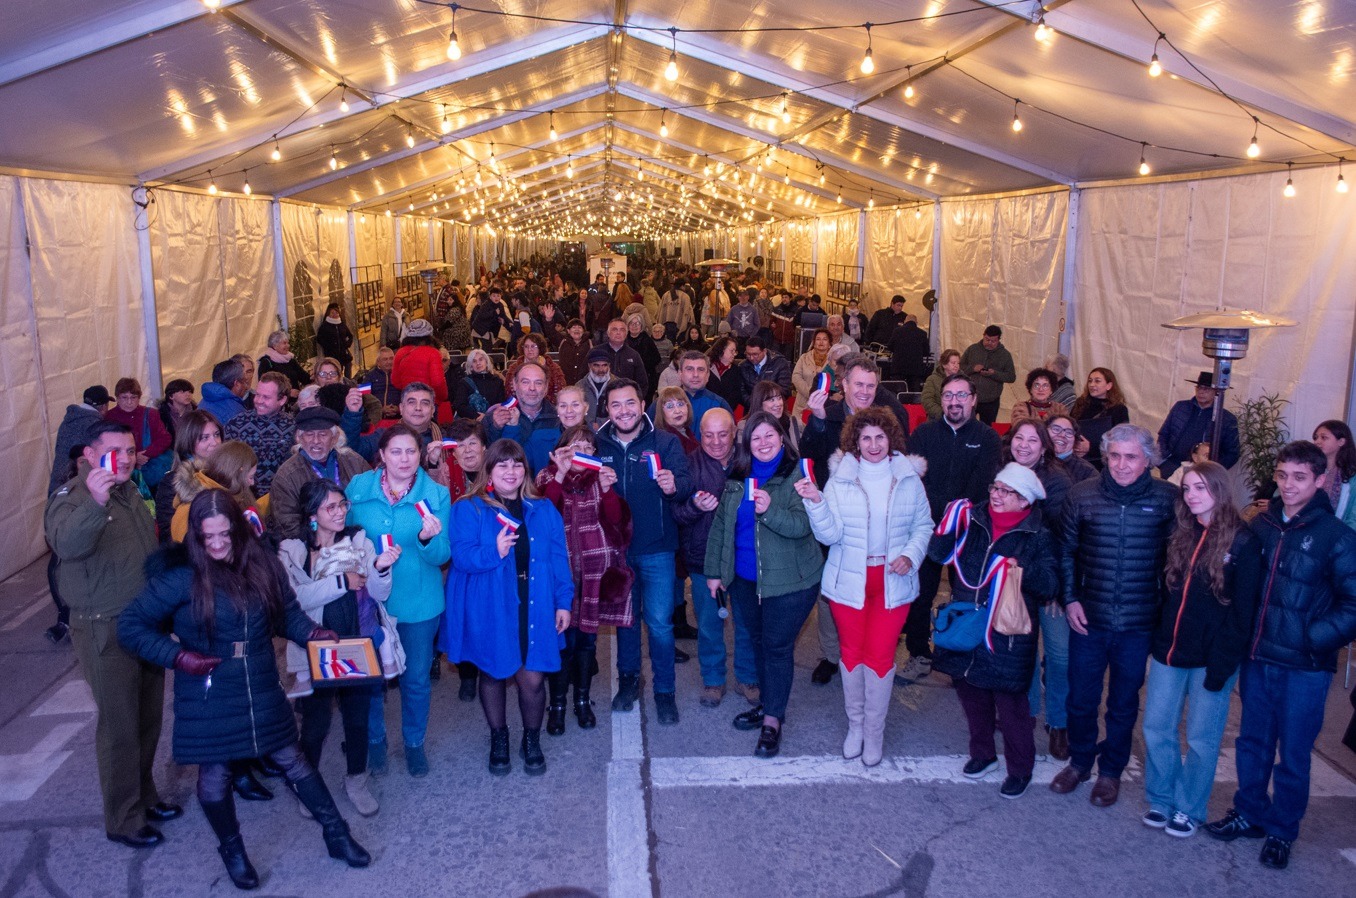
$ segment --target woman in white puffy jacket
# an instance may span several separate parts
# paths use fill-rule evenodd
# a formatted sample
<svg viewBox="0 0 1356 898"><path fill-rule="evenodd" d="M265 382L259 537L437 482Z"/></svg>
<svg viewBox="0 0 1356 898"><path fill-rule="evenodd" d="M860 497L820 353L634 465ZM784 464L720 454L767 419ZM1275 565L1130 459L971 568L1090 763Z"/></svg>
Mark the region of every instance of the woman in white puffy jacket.
<svg viewBox="0 0 1356 898"><path fill-rule="evenodd" d="M812 478L803 478L796 487L804 502L815 537L829 549L820 589L829 602L841 644L840 666L848 728L842 751L846 759L861 757L865 765L874 766L882 760L884 727L893 685L897 643L911 604L919 592L917 569L925 558L933 524L921 477L925 462L903 454L906 439L895 415L884 407L872 406L853 414L843 426L840 450L830 460L830 475L821 494Z"/></svg>

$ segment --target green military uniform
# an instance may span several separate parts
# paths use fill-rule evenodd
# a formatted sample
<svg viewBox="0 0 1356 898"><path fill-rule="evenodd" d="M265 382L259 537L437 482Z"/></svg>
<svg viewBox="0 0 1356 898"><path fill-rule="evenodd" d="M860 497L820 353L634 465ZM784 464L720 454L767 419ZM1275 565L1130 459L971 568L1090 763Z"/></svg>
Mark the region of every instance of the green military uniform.
<svg viewBox="0 0 1356 898"><path fill-rule="evenodd" d="M158 547L153 519L133 482L115 485L105 506L98 505L85 484L91 466L81 459L76 476L50 497L45 518L46 537L58 559L57 584L71 608L71 637L83 675L90 686L97 709L96 748L107 834L130 836L146 824L145 810L161 801L151 774L161 730L164 695L164 670L132 656L119 645L117 635L118 616L145 585L144 560Z"/></svg>

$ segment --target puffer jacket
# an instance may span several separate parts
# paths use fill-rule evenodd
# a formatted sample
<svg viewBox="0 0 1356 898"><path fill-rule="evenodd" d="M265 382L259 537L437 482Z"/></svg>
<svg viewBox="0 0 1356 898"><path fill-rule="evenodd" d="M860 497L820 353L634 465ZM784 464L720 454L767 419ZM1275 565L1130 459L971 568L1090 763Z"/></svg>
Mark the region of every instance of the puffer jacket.
<svg viewBox="0 0 1356 898"><path fill-rule="evenodd" d="M959 561L967 580L978 583L991 555L997 554L1015 559L1022 570L1022 593L1033 624L1032 632L1024 635L991 634L992 651L983 643L970 652L954 652L937 647L934 651L934 668L978 688L1004 692L1026 693L1035 670L1039 627L1035 625L1039 605L1053 599L1058 592L1059 574L1054 538L1043 523L1039 506L1033 506L1029 515L996 541L992 539L992 525L987 503L972 508L968 535ZM956 534L932 537L928 553L933 562L941 563L952 553ZM987 601L989 587L984 587L978 592L966 588L956 579L952 579L952 599L958 601Z"/></svg>
<svg viewBox="0 0 1356 898"><path fill-rule="evenodd" d="M1148 632L1155 627L1165 594L1164 571L1167 542L1174 526L1176 490L1168 483L1153 478L1148 470L1129 486L1122 487L1113 480L1109 471L1103 471L1098 478L1076 484L1069 492L1059 529L1063 580L1062 603L1081 602L1091 628L1114 632Z"/></svg>
<svg viewBox="0 0 1356 898"><path fill-rule="evenodd" d="M781 470L760 487L771 495L771 503L764 513L756 516L756 537L758 576L756 587L759 600L795 593L819 584L823 567L823 554L815 540L801 499L794 489L794 484L799 475L792 463L784 461ZM707 579L719 579L727 590L735 578L735 535L739 506L744 501L745 483L741 480L727 480L711 527L703 569Z"/></svg>
<svg viewBox="0 0 1356 898"><path fill-rule="evenodd" d="M681 552L689 571L699 574L704 568L707 545L716 511L704 512L690 498L684 502L673 506L673 517L678 526ZM699 447L688 454L688 468L692 481L694 497L699 490L719 498L723 493L730 470Z"/></svg>
<svg viewBox="0 0 1356 898"><path fill-rule="evenodd" d="M213 635L194 613L191 593L193 573L184 547L176 545L161 550L147 562L148 584L119 618L118 639L125 649L151 663L170 669L183 649L223 659L208 678L175 672L173 756L179 764L219 763L272 753L297 742L295 717L280 682L272 640L275 634L303 646L316 625L300 608L280 564L270 560L284 600L282 619L274 622L260 606L243 613L225 593L216 594Z"/></svg>
<svg viewBox="0 0 1356 898"><path fill-rule="evenodd" d="M675 553L679 547L677 526L673 517L673 509L690 498L693 492L693 483L688 471L687 458L676 436L656 429L647 416L639 433L625 448L618 440L613 423L609 421L597 432L596 455L603 463L616 471L618 479L614 487L631 508L633 516L633 536L628 552L628 558L637 558L648 554ZM673 472L675 491L672 496L665 496L650 474L645 452L657 452L662 468Z"/></svg>
<svg viewBox="0 0 1356 898"><path fill-rule="evenodd" d="M1356 638L1356 534L1333 515L1330 502L1321 489L1300 513L1287 522L1283 520L1281 500L1273 499L1269 509L1254 519L1250 529L1262 542L1263 585L1246 657L1294 669L1335 672L1338 650Z"/></svg>
<svg viewBox="0 0 1356 898"><path fill-rule="evenodd" d="M830 600L858 610L864 607L865 598L870 500L859 477L860 461L855 455L839 453L830 460L830 474L820 502L803 500L814 536L829 549L821 580L821 592ZM918 570L926 555L932 528L932 518L920 475L926 464L921 458L896 453L888 459L892 478L887 505L887 562L903 554L912 562L912 571L902 576L886 572L884 601L887 610L912 602L919 593Z"/></svg>

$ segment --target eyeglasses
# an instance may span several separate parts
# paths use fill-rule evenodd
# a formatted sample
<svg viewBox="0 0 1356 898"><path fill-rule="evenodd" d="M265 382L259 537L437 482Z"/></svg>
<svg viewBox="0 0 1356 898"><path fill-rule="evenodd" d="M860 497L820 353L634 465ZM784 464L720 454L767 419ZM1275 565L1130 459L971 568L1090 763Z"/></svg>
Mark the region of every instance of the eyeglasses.
<svg viewBox="0 0 1356 898"><path fill-rule="evenodd" d="M347 500L342 500L336 503L328 503L320 507L320 510L327 513L341 512L346 514L351 509L351 503Z"/></svg>
<svg viewBox="0 0 1356 898"><path fill-rule="evenodd" d="M969 398L972 394L969 392L948 392L942 394L941 397L943 401L962 401Z"/></svg>
<svg viewBox="0 0 1356 898"><path fill-rule="evenodd" d="M1020 495L1016 491L1004 486L997 482L989 486L988 490L991 495L1002 497L1012 497Z"/></svg>
<svg viewBox="0 0 1356 898"><path fill-rule="evenodd" d="M317 379L326 380L335 380L339 378L339 373L331 370L323 370L317 373Z"/></svg>
<svg viewBox="0 0 1356 898"><path fill-rule="evenodd" d="M1053 436L1071 436L1075 433L1073 429L1061 426L1049 426L1047 429L1049 434Z"/></svg>
<svg viewBox="0 0 1356 898"><path fill-rule="evenodd" d="M665 410L673 410L686 407L686 403L678 400L669 400L662 405Z"/></svg>

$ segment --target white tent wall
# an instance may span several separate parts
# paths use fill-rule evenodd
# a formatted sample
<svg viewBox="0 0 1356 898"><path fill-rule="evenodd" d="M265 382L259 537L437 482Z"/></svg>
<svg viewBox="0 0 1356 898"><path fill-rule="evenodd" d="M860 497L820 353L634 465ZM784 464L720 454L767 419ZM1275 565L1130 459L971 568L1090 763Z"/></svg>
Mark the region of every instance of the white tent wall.
<svg viewBox="0 0 1356 898"><path fill-rule="evenodd" d="M349 280L349 259L345 215L341 210L284 202L280 210L285 271L283 279L288 293L289 322L306 340L312 338L325 306L331 299L331 280L337 285L335 301L341 301ZM311 347L305 347L304 358L311 355ZM294 341L293 352L303 350Z"/></svg>
<svg viewBox="0 0 1356 898"><path fill-rule="evenodd" d="M791 287L790 279L795 265L799 263L809 264L813 262L818 232L818 227L814 219L801 219L790 223L786 226L787 254L786 273L788 281L786 286Z"/></svg>
<svg viewBox="0 0 1356 898"><path fill-rule="evenodd" d="M922 208L917 216L914 209L875 209L867 212L866 247L864 266L862 308L869 314L887 305L890 297L899 294L906 296L906 312L918 315L920 326L927 330L930 314L921 303L922 294L931 288L933 280L933 230L934 213L932 208Z"/></svg>
<svg viewBox="0 0 1356 898"><path fill-rule="evenodd" d="M1055 192L944 202L941 250L940 331L939 349L954 348L962 351L979 340L986 325L997 323L1004 329L1003 343L1013 355L1018 381L1004 389L1001 407L1004 418L1012 403L1025 398L1024 374L1057 350L1058 326L1062 311L1064 254L1068 209L1068 191Z"/></svg>
<svg viewBox="0 0 1356 898"><path fill-rule="evenodd" d="M43 554L42 521L54 436L68 405L78 403L84 388L96 383L111 387L120 376L138 377L150 395L159 387L147 366L147 345L142 311L140 262L130 189L123 186L0 177L0 315L4 401L0 406L0 424L9 435L17 458L27 459L0 476L0 486L6 499L0 518L0 531L10 536L6 553L0 553L0 577L7 577Z"/></svg>
<svg viewBox="0 0 1356 898"><path fill-rule="evenodd" d="M396 237L394 219L381 215L356 215L354 223L354 237L356 249L356 263L360 268L364 266L379 266L387 304L394 298L394 281L393 264L396 258L395 247Z"/></svg>
<svg viewBox="0 0 1356 898"><path fill-rule="evenodd" d="M1159 326L1175 317L1222 308L1248 308L1298 319L1299 326L1253 332L1247 358L1235 364L1229 407L1267 391L1291 400L1287 417L1293 436L1308 438L1317 422L1345 416L1353 337L1352 285L1356 283L1356 210L1348 198L1334 192L1332 168L1294 172L1297 197L1283 198L1284 173L1087 190L1083 193L1076 260L1076 300L1072 375L1079 384L1091 366L1107 366L1116 373L1135 422L1157 430L1173 402L1191 395L1185 380L1213 366L1201 353L1201 330L1174 333Z"/></svg>
<svg viewBox="0 0 1356 898"><path fill-rule="evenodd" d="M210 380L213 364L233 354L244 353L255 359L264 351L268 334L277 326L276 278L271 212L268 201L219 197L176 191L158 191L151 209L151 244L162 373L166 379L183 377L198 385Z"/></svg>
<svg viewBox="0 0 1356 898"><path fill-rule="evenodd" d="M852 267L857 265L860 215L855 211L820 217L817 221L819 246L816 291L826 297L831 265L849 266L849 276Z"/></svg>
<svg viewBox="0 0 1356 898"><path fill-rule="evenodd" d="M400 223L401 261L407 265L414 262L424 262L429 260L429 221L426 219L403 216L398 219Z"/></svg>

